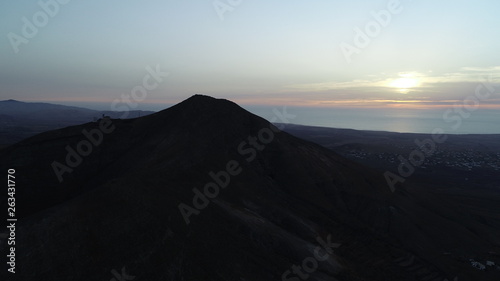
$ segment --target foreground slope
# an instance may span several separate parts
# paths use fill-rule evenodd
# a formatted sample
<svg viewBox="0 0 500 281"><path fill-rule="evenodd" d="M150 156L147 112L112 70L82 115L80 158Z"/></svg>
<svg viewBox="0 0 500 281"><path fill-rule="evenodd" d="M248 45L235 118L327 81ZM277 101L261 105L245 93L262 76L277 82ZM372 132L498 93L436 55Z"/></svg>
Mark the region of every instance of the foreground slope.
<svg viewBox="0 0 500 281"><path fill-rule="evenodd" d="M26 280L109 280L121 273L123 280L265 280L442 280L459 276L460 280L498 280L497 270L479 271L470 265L469 258L497 259L500 232L493 227L464 216L456 206L447 203L446 199L413 192L413 186L401 187L392 193L379 173L345 159L325 148L289 135L231 102L197 95L171 108L142 118L110 121L106 128L112 128L81 162L63 175L60 183L53 168L54 161L67 165L68 146L74 149L86 138L82 131L96 132L101 124L91 123L40 134L1 151L2 169L15 168L18 191L16 199L20 218L17 227L17 279ZM327 244L331 250L324 260L311 261L317 247ZM206 196L196 193L212 182ZM301 269L293 268L294 264L306 267ZM6 201L2 193L2 209ZM0 245L5 252L5 242Z"/></svg>

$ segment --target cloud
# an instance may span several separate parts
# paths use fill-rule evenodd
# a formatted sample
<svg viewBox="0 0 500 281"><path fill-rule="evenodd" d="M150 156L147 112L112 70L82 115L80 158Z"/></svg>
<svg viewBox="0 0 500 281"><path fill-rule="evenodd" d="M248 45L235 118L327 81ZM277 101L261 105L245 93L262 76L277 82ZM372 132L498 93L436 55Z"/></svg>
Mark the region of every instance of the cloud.
<svg viewBox="0 0 500 281"><path fill-rule="evenodd" d="M358 79L350 81L333 81L317 83L297 84L288 85L284 87L288 97L295 97L291 100L299 99L302 95L304 102L320 106L410 106L416 107L452 105L462 100L469 95L474 93L477 86L484 82L488 81L500 90L500 65L490 67L462 67L455 72L443 73L436 73L432 71L422 72L411 71L394 73L384 73L366 76L365 79ZM498 96L493 96L484 102L482 106L493 106L497 108L500 104L500 100Z"/></svg>

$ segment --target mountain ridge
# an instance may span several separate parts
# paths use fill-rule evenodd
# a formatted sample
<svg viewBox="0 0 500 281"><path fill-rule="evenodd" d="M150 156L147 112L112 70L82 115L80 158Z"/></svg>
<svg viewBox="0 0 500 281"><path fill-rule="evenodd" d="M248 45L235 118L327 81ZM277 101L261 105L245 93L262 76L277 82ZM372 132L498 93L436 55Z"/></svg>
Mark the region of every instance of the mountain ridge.
<svg viewBox="0 0 500 281"><path fill-rule="evenodd" d="M49 280L62 276L66 280L82 280L81 275L94 280L104 279L112 269L125 267L131 275L150 280L239 280L279 280L294 265L311 256L320 239L339 245L325 262L319 262L315 271L308 274L310 280L414 280L451 279L458 275L463 280L494 280L495 274L478 272L459 257L476 258L499 246L493 231L487 236L488 227L460 215L446 199L433 197L412 185L402 185L392 194L380 174L362 165L352 162L321 146L292 136L275 128L273 140L258 138L264 128L274 129L269 122L244 110L233 102L203 96L194 96L170 108L144 117L124 120L111 119L114 130L103 138L71 173L67 173L62 183L58 182L50 165L55 161L64 162L67 153L66 146L76 148L85 137L81 130L98 130L99 124L94 122L44 133L0 151L1 159L6 159L1 168L14 168L18 171L20 188L18 200L25 212L20 222L18 242L25 246L18 252L19 261L26 269L20 276ZM243 172L231 178L228 185L204 207L198 208L193 201L196 195L195 188L204 193L205 186L214 180L211 174L224 170L231 161L236 161ZM179 208L182 203L197 209L199 213L191 216L188 225ZM255 153L240 153L239 146L245 150L253 147ZM38 263L44 255L54 258ZM57 268L57 273L46 269ZM466 222L468 230L460 224Z"/></svg>
<svg viewBox="0 0 500 281"><path fill-rule="evenodd" d="M9 100L0 101L0 146L7 146L42 132L85 123L101 118L103 115L110 116L114 118L130 118L144 116L153 113L152 111L132 110L123 112L105 111L96 110L80 107L38 102L24 102L11 99Z"/></svg>

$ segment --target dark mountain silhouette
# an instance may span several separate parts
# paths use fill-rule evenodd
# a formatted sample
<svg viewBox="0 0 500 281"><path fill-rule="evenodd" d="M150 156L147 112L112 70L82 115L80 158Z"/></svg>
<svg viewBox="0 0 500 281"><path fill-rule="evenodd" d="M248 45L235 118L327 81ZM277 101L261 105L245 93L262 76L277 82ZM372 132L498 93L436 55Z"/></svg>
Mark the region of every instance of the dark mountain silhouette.
<svg viewBox="0 0 500 281"><path fill-rule="evenodd" d="M36 134L46 131L84 123L94 120L94 118L100 118L103 114L115 118L129 118L148 115L154 112L148 111L133 110L126 112L101 111L78 107L46 103L23 102L11 99L9 100L0 101L0 146L9 145Z"/></svg>
<svg viewBox="0 0 500 281"><path fill-rule="evenodd" d="M413 185L400 185L393 194L381 174L349 160L319 145L300 139L281 131L265 120L246 111L230 101L196 95L168 109L141 118L121 120L112 119L105 123L90 123L42 133L0 151L1 170L16 169L16 204L19 221L16 230L17 280L120 280L148 280L422 280L488 280L498 280L499 271L490 265L484 272L472 267L470 259L500 262L498 212L488 222L462 212L459 200L427 192ZM54 171L54 161L73 169L62 174L62 183ZM79 150L87 156L68 158L68 151ZM4 192L0 197L2 210L7 209ZM84 148L82 140L92 143L92 148ZM100 142L96 131L105 129ZM207 187L206 196L199 195ZM1 243L3 254L7 244Z"/></svg>

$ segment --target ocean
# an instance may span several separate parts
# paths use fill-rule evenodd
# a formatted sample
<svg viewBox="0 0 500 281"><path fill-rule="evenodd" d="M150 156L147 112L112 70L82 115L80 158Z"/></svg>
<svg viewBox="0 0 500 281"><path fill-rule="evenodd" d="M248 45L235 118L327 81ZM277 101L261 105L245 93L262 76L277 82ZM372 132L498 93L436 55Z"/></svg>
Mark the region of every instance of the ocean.
<svg viewBox="0 0 500 281"><path fill-rule="evenodd" d="M395 132L420 133L432 133L434 129L439 128L449 134L500 134L500 110L486 109L478 109L472 112L464 111L454 111L453 107L448 108L430 109L413 109L391 108L382 109L368 108L327 108L287 107L285 112L296 117L288 118L290 123L304 125L362 130L386 131ZM279 110L283 116L283 107L255 106L243 106L245 109L270 121L277 119L276 114L272 111ZM279 118L276 122L280 122Z"/></svg>

